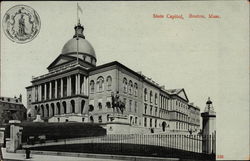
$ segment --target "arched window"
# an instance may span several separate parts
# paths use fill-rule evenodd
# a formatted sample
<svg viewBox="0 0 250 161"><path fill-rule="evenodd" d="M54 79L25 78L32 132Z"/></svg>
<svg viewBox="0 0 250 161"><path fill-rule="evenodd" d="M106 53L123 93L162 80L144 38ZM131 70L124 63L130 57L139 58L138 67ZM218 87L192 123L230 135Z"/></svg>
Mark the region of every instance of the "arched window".
<svg viewBox="0 0 250 161"><path fill-rule="evenodd" d="M150 91L150 102L152 103L153 98L151 97L153 97L153 93L154 92Z"/></svg>
<svg viewBox="0 0 250 161"><path fill-rule="evenodd" d="M135 100L135 103L134 108L136 114L137 112L137 102Z"/></svg>
<svg viewBox="0 0 250 161"><path fill-rule="evenodd" d="M94 123L94 120L93 116L90 116L90 122L93 123Z"/></svg>
<svg viewBox="0 0 250 161"><path fill-rule="evenodd" d="M138 87L137 83L134 83L134 95L137 96L138 94Z"/></svg>
<svg viewBox="0 0 250 161"><path fill-rule="evenodd" d="M51 115L54 116L55 114L55 110L54 103L51 103Z"/></svg>
<svg viewBox="0 0 250 161"><path fill-rule="evenodd" d="M112 77L110 76L108 76L106 80L107 84L107 90L111 90L112 84Z"/></svg>
<svg viewBox="0 0 250 161"><path fill-rule="evenodd" d="M125 94L127 91L127 79L125 77L123 80L123 87Z"/></svg>
<svg viewBox="0 0 250 161"><path fill-rule="evenodd" d="M49 110L49 106L50 105L46 104L46 113L47 111L46 116L49 117L49 113L50 115Z"/></svg>
<svg viewBox="0 0 250 161"><path fill-rule="evenodd" d="M102 103L100 102L98 102L98 107L100 111L102 108Z"/></svg>
<svg viewBox="0 0 250 161"><path fill-rule="evenodd" d="M44 117L44 105L41 105L41 116Z"/></svg>
<svg viewBox="0 0 250 161"><path fill-rule="evenodd" d="M129 100L129 112L132 112L132 100Z"/></svg>
<svg viewBox="0 0 250 161"><path fill-rule="evenodd" d="M85 112L84 111L84 108L85 102L83 99L81 102L81 113Z"/></svg>
<svg viewBox="0 0 250 161"><path fill-rule="evenodd" d="M60 107L60 103L58 101L56 105L57 105L57 114L61 115L60 114L61 112L59 111L61 111Z"/></svg>
<svg viewBox="0 0 250 161"><path fill-rule="evenodd" d="M145 88L144 91L144 100L147 101L147 88Z"/></svg>
<svg viewBox="0 0 250 161"><path fill-rule="evenodd" d="M110 120L110 114L107 114L107 122L111 121Z"/></svg>
<svg viewBox="0 0 250 161"><path fill-rule="evenodd" d="M102 77L98 77L97 82L97 88L99 92L103 91L104 89L104 78Z"/></svg>
<svg viewBox="0 0 250 161"><path fill-rule="evenodd" d="M152 118L150 118L150 127L152 127Z"/></svg>
<svg viewBox="0 0 250 161"><path fill-rule="evenodd" d="M95 88L95 84L94 80L91 80L90 83L90 93L94 93Z"/></svg>
<svg viewBox="0 0 250 161"><path fill-rule="evenodd" d="M74 113L75 113L75 101L73 100L70 101L71 105L71 112Z"/></svg>
<svg viewBox="0 0 250 161"><path fill-rule="evenodd" d="M98 119L99 123L102 123L102 116L99 116Z"/></svg>
<svg viewBox="0 0 250 161"><path fill-rule="evenodd" d="M155 104L157 105L158 100L158 96L156 92L155 94Z"/></svg>
<svg viewBox="0 0 250 161"><path fill-rule="evenodd" d="M132 94L133 84L131 80L129 82L129 94Z"/></svg>
<svg viewBox="0 0 250 161"><path fill-rule="evenodd" d="M62 102L63 108L63 113L66 114L67 112L66 107L67 109L66 104L66 102L64 101Z"/></svg>

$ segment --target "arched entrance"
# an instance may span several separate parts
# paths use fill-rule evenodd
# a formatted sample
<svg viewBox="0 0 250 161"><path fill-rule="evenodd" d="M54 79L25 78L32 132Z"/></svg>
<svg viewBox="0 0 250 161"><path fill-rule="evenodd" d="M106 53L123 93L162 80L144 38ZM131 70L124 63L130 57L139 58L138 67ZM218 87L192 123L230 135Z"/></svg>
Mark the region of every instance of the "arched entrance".
<svg viewBox="0 0 250 161"><path fill-rule="evenodd" d="M83 99L81 102L81 113L85 112L84 111L84 108L85 102Z"/></svg>
<svg viewBox="0 0 250 161"><path fill-rule="evenodd" d="M165 131L166 127L166 122L164 122L166 121L162 122L162 130Z"/></svg>
<svg viewBox="0 0 250 161"><path fill-rule="evenodd" d="M59 116L61 112L60 111L60 103L58 101L56 105L57 105L57 113Z"/></svg>
<svg viewBox="0 0 250 161"><path fill-rule="evenodd" d="M75 113L75 101L73 100L70 101L71 105L71 112L74 113Z"/></svg>
<svg viewBox="0 0 250 161"><path fill-rule="evenodd" d="M66 102L64 101L62 102L63 108L63 112L65 115L67 111L66 110Z"/></svg>
<svg viewBox="0 0 250 161"><path fill-rule="evenodd" d="M51 115L54 116L55 114L55 110L54 103L51 103Z"/></svg>
<svg viewBox="0 0 250 161"><path fill-rule="evenodd" d="M90 116L90 122L93 123L94 123L94 121L93 116Z"/></svg>
<svg viewBox="0 0 250 161"><path fill-rule="evenodd" d="M46 104L46 110L47 114L46 112L46 117L49 117L49 113L50 115L49 110L49 106L50 105Z"/></svg>

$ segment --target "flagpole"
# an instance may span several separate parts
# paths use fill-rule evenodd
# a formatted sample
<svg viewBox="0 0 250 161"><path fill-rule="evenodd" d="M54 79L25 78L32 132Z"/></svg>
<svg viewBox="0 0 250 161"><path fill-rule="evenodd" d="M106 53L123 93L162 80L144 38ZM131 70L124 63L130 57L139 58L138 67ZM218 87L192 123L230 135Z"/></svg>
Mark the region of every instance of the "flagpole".
<svg viewBox="0 0 250 161"><path fill-rule="evenodd" d="M77 38L77 65L78 63L78 49L79 51L78 47L79 49L78 44L78 38L79 40L78 35L78 30L76 30ZM79 16L78 11L78 1L77 3L77 27L78 25Z"/></svg>

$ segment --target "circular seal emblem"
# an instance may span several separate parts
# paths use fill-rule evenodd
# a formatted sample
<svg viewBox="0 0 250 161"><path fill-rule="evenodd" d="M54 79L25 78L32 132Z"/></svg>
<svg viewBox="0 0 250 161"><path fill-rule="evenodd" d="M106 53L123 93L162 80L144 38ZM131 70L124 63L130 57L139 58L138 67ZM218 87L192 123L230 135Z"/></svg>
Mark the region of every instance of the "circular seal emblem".
<svg viewBox="0 0 250 161"><path fill-rule="evenodd" d="M5 14L3 18L3 29L5 33L6 36L12 41L19 43L26 43L34 39L38 34L40 30L41 24L41 22L39 16L36 11L32 8L28 6L24 5L16 5L8 10Z"/></svg>

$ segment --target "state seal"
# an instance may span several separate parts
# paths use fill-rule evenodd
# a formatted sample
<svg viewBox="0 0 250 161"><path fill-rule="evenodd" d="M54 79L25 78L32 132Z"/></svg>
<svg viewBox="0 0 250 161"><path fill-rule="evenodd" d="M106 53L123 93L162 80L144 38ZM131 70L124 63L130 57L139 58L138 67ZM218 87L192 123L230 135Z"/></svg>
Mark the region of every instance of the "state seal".
<svg viewBox="0 0 250 161"><path fill-rule="evenodd" d="M34 39L38 34L40 30L41 24L41 22L39 16L36 11L32 8L28 6L24 5L16 5L9 9L5 14L3 18L3 23L2 21L4 31L6 36L12 41L13 41L17 43L26 43Z"/></svg>

